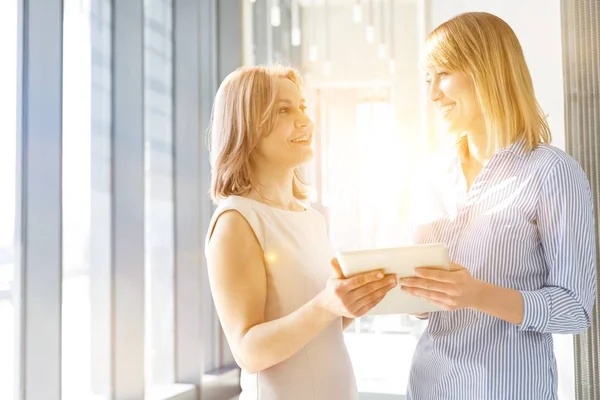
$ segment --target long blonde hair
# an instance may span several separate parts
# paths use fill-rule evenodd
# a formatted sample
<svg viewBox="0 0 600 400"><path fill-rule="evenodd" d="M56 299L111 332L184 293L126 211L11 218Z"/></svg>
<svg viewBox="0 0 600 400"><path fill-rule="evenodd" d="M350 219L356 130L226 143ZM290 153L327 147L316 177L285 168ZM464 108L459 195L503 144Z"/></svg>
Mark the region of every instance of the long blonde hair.
<svg viewBox="0 0 600 400"><path fill-rule="evenodd" d="M278 78L287 78L301 88L301 78L297 71L292 68L280 65L266 66L241 67L227 76L218 89L213 106L210 126L207 133L209 140L211 168L211 179L210 196L216 204L222 199L231 195L245 195L253 189L258 190L256 179L252 174L251 163L253 152L260 138L272 131L276 123L277 116L275 104L277 99ZM293 178L293 196L301 201L307 198L306 190L297 168Z"/></svg>
<svg viewBox="0 0 600 400"><path fill-rule="evenodd" d="M424 63L431 66L465 73L473 82L477 98L484 117L490 150L495 151L511 144L523 137L527 150L532 150L542 142L549 143L551 139L551 133L544 114L536 99L532 81L519 40L509 25L499 17L485 12L468 12L457 16L443 23L427 36Z"/></svg>

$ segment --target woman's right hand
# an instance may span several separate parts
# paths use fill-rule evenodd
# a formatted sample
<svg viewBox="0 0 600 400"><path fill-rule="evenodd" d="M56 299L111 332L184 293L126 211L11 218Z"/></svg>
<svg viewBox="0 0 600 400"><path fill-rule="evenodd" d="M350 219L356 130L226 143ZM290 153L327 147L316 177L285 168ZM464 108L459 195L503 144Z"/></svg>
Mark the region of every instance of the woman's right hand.
<svg viewBox="0 0 600 400"><path fill-rule="evenodd" d="M365 314L380 302L390 290L394 288L397 284L397 280L396 276L392 274L386 275L381 271L377 270L359 274L349 278L345 278L336 258L332 258L331 262L334 272L332 276L327 282L326 288L319 295L319 304L334 317L357 318Z"/></svg>

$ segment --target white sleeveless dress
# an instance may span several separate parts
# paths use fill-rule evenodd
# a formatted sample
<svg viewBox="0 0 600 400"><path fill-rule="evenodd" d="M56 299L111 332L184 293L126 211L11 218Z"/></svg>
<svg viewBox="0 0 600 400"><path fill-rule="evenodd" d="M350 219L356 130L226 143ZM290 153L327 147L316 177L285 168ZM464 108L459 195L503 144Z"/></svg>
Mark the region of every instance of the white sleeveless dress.
<svg viewBox="0 0 600 400"><path fill-rule="evenodd" d="M305 211L295 212L272 207L258 201L238 196L232 196L221 201L212 218L207 235L207 242L217 219L224 211L235 210L245 217L255 234L264 252L267 283L267 290L265 316L267 321L277 319L293 312L310 300L322 290L332 273L330 260L334 253L329 241L324 216L309 207ZM338 318L303 348L287 360L254 375L241 371L241 400L358 400L355 376L343 337L342 319Z"/></svg>

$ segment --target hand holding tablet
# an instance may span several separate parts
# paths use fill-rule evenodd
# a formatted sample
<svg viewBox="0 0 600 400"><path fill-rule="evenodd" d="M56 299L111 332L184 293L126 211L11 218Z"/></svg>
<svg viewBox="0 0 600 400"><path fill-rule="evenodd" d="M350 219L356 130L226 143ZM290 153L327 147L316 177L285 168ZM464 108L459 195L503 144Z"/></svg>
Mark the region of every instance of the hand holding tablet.
<svg viewBox="0 0 600 400"><path fill-rule="evenodd" d="M415 268L422 267L431 267L450 270L450 262L446 245L441 244L432 244L408 246L394 248L351 251L338 251L337 258L343 273L347 277L372 270L381 269L387 274L395 274L399 278L415 276ZM418 314L441 310L441 308L423 299L405 293L398 289L394 289L387 294L379 304L369 311L367 315L404 314Z"/></svg>

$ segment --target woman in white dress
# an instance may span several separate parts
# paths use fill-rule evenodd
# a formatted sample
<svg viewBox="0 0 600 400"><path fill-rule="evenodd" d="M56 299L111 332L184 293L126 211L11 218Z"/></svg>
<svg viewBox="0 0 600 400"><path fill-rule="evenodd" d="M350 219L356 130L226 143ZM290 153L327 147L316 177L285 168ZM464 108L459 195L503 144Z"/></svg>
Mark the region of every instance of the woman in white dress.
<svg viewBox="0 0 600 400"><path fill-rule="evenodd" d="M241 370L242 400L357 400L355 379L343 336L343 329L356 317L363 315L380 301L396 284L396 278L376 271L345 279L333 257L323 216L300 201L307 198L296 168L312 158L312 124L305 112L299 76L293 69L280 66L239 68L224 80L215 97L211 127L211 196L218 206L212 218L206 240L206 252L211 290L219 317L232 352Z"/></svg>

